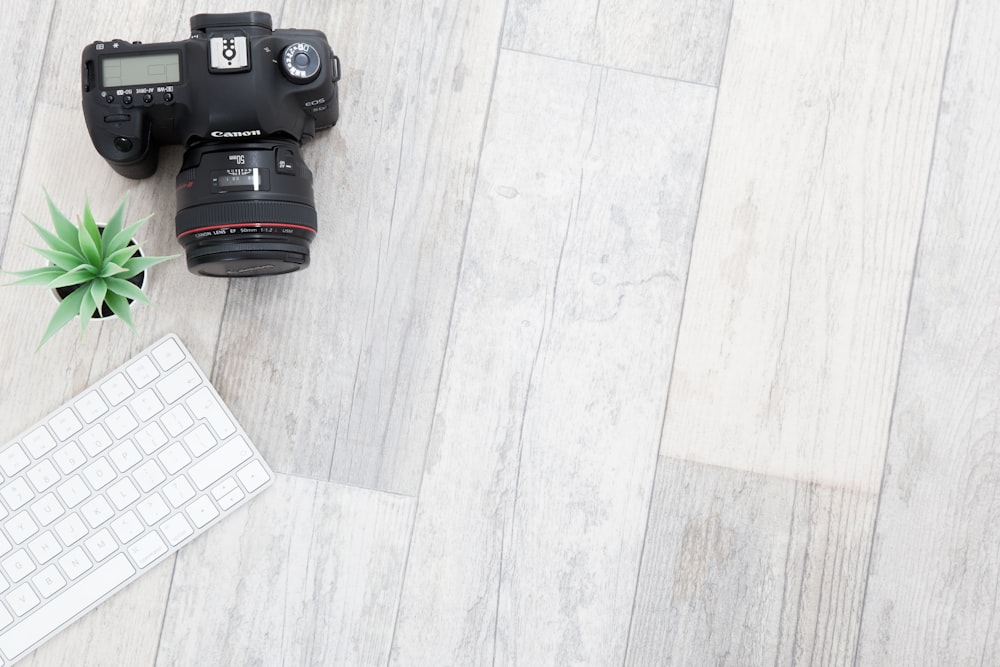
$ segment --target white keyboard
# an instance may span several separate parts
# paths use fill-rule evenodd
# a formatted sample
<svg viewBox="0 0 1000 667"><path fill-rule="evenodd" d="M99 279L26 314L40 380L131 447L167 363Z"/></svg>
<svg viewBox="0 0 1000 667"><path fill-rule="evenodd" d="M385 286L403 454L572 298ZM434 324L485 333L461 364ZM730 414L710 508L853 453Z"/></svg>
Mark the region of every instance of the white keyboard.
<svg viewBox="0 0 1000 667"><path fill-rule="evenodd" d="M270 485L274 475L177 336L170 334L47 416L0 450L0 665L12 664L179 549Z"/></svg>

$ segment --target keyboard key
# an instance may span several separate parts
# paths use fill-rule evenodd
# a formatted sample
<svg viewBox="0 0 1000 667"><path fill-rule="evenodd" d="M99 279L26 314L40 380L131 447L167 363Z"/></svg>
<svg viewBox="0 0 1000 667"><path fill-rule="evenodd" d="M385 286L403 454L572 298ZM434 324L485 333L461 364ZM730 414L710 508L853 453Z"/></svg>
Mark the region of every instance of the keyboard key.
<svg viewBox="0 0 1000 667"><path fill-rule="evenodd" d="M167 403L172 404L201 383L201 378L191 363L187 362L156 383L156 387Z"/></svg>
<svg viewBox="0 0 1000 667"><path fill-rule="evenodd" d="M56 436L61 441L65 441L70 437L81 430L82 424L70 408L66 408L55 415L48 422Z"/></svg>
<svg viewBox="0 0 1000 667"><path fill-rule="evenodd" d="M39 641L83 611L87 609L130 578L136 572L124 554L118 554L48 603L41 613L33 614L0 634L0 652L11 658L15 658L26 651Z"/></svg>
<svg viewBox="0 0 1000 667"><path fill-rule="evenodd" d="M44 492L58 481L61 477L53 465L48 459L43 461L27 472L26 475L32 484L39 493Z"/></svg>
<svg viewBox="0 0 1000 667"><path fill-rule="evenodd" d="M103 529L84 541L84 545L95 562L100 562L116 551L118 546L111 534L107 529Z"/></svg>
<svg viewBox="0 0 1000 667"><path fill-rule="evenodd" d="M249 494L265 485L272 478L259 461L254 461L249 464L239 471L238 476Z"/></svg>
<svg viewBox="0 0 1000 667"><path fill-rule="evenodd" d="M93 565L81 547L75 547L65 555L58 559L59 565L69 578L72 580L77 578L89 570Z"/></svg>
<svg viewBox="0 0 1000 667"><path fill-rule="evenodd" d="M90 489L79 475L75 475L56 488L56 491L64 503L69 508L73 508L88 498L91 493Z"/></svg>
<svg viewBox="0 0 1000 667"><path fill-rule="evenodd" d="M168 370L184 359L184 354L178 345L174 340L170 339L165 341L152 350L152 355L163 370Z"/></svg>
<svg viewBox="0 0 1000 667"><path fill-rule="evenodd" d="M56 447L56 441L44 426L40 426L22 438L22 442L25 446L32 457L38 459Z"/></svg>
<svg viewBox="0 0 1000 667"><path fill-rule="evenodd" d="M202 496L186 507L186 512L196 527L200 528L206 525L213 519L219 516L219 512L208 496Z"/></svg>
<svg viewBox="0 0 1000 667"><path fill-rule="evenodd" d="M167 437L158 424L153 423L141 429L135 434L134 438L136 442L146 454L151 454L168 441Z"/></svg>
<svg viewBox="0 0 1000 667"><path fill-rule="evenodd" d="M122 510L129 506L141 497L138 490L130 479L124 478L110 486L107 491L107 495L116 509Z"/></svg>
<svg viewBox="0 0 1000 667"><path fill-rule="evenodd" d="M236 480L232 477L228 477L213 488L211 492L213 497L218 500L232 492L234 490L239 488Z"/></svg>
<svg viewBox="0 0 1000 667"><path fill-rule="evenodd" d="M199 457L206 452L217 445L219 441L215 437L206 425L202 424L197 427L191 432L183 437L183 441L194 456Z"/></svg>
<svg viewBox="0 0 1000 667"><path fill-rule="evenodd" d="M100 389L109 402L113 406L117 406L134 393L134 389L122 373L118 373L100 385Z"/></svg>
<svg viewBox="0 0 1000 667"><path fill-rule="evenodd" d="M176 508L180 507L195 495L195 491L184 477L180 476L163 487L163 491L170 503Z"/></svg>
<svg viewBox="0 0 1000 667"><path fill-rule="evenodd" d="M7 554L14 547L1 532L0 534L0 556Z"/></svg>
<svg viewBox="0 0 1000 667"><path fill-rule="evenodd" d="M51 531L47 531L31 541L28 545L29 550L34 557L36 562L40 565L44 564L61 553L61 546Z"/></svg>
<svg viewBox="0 0 1000 667"><path fill-rule="evenodd" d="M60 590L66 585L66 581L54 565L49 565L38 573L32 580L36 588L43 598L48 598Z"/></svg>
<svg viewBox="0 0 1000 667"><path fill-rule="evenodd" d="M77 444L71 442L54 453L53 458L63 474L67 475L73 472L87 461L86 456Z"/></svg>
<svg viewBox="0 0 1000 667"><path fill-rule="evenodd" d="M206 420L220 439L224 439L235 433L236 429L234 425L219 402L208 387L201 387L185 400L192 413L196 418Z"/></svg>
<svg viewBox="0 0 1000 667"><path fill-rule="evenodd" d="M246 496L242 490L242 489L237 488L224 495L219 501L219 505L223 511L227 510L234 506Z"/></svg>
<svg viewBox="0 0 1000 667"><path fill-rule="evenodd" d="M156 532L152 532L137 540L132 546L128 547L128 551L139 568L145 567L167 551L167 546Z"/></svg>
<svg viewBox="0 0 1000 667"><path fill-rule="evenodd" d="M137 468L133 476L139 486L144 492L148 492L161 484L167 478L155 460L149 460Z"/></svg>
<svg viewBox="0 0 1000 667"><path fill-rule="evenodd" d="M163 408L163 404L152 390L147 390L140 394L132 401L131 406L134 411L137 418L142 422L146 422L161 411Z"/></svg>
<svg viewBox="0 0 1000 667"><path fill-rule="evenodd" d="M147 525L151 526L155 524L168 514L169 510L163 498L158 493L154 493L139 503L136 509Z"/></svg>
<svg viewBox="0 0 1000 667"><path fill-rule="evenodd" d="M93 390L87 392L79 399L74 404L79 413L86 423L91 423L107 412L109 408L98 392Z"/></svg>
<svg viewBox="0 0 1000 667"><path fill-rule="evenodd" d="M6 598L7 601L14 613L21 617L41 602L29 584L25 583L13 590Z"/></svg>
<svg viewBox="0 0 1000 667"><path fill-rule="evenodd" d="M183 469L191 462L191 458L180 443L175 443L162 451L157 457L168 474L172 475Z"/></svg>
<svg viewBox="0 0 1000 667"><path fill-rule="evenodd" d="M12 511L18 510L30 501L35 495L28 483L24 478L17 478L9 483L0 491L0 495Z"/></svg>
<svg viewBox="0 0 1000 667"><path fill-rule="evenodd" d="M65 509L54 493L48 493L35 502L31 504L30 508L35 517L42 526L47 526L60 517L65 513Z"/></svg>
<svg viewBox="0 0 1000 667"><path fill-rule="evenodd" d="M192 534L194 530L185 518L183 514L178 514L173 516L162 524L160 527L169 544L173 546L178 544L184 539Z"/></svg>
<svg viewBox="0 0 1000 667"><path fill-rule="evenodd" d="M105 428L99 424L82 434L79 439L84 448L90 456L96 456L112 444L112 439Z"/></svg>
<svg viewBox="0 0 1000 667"><path fill-rule="evenodd" d="M136 418L132 413L128 406L122 406L107 417L105 422L108 428L114 437L119 439L130 433L140 425Z"/></svg>
<svg viewBox="0 0 1000 667"><path fill-rule="evenodd" d="M0 630L11 624L14 620L12 615L0 604Z"/></svg>
<svg viewBox="0 0 1000 667"><path fill-rule="evenodd" d="M125 472L137 464L142 461L142 457L135 445L130 440L126 440L109 451L108 456L119 472Z"/></svg>
<svg viewBox="0 0 1000 667"><path fill-rule="evenodd" d="M249 446L242 437L237 437L221 446L192 466L189 472L192 480L199 490L204 490L252 456L252 452Z"/></svg>
<svg viewBox="0 0 1000 667"><path fill-rule="evenodd" d="M194 423L184 406L179 404L162 415L161 422L171 436L176 437L185 431Z"/></svg>
<svg viewBox="0 0 1000 667"><path fill-rule="evenodd" d="M55 532L62 541L64 545L71 546L88 534L88 530L83 521L77 514L72 514L59 522L54 527Z"/></svg>
<svg viewBox="0 0 1000 667"><path fill-rule="evenodd" d="M33 562L25 549L19 549L0 563L0 568L2 568L10 582L16 583L28 576L35 570L35 566Z"/></svg>
<svg viewBox="0 0 1000 667"><path fill-rule="evenodd" d="M22 511L14 516L6 522L5 527L9 536L16 544L20 544L38 532L38 527L33 518L26 512Z"/></svg>
<svg viewBox="0 0 1000 667"><path fill-rule="evenodd" d="M134 511L128 511L120 517L114 520L111 524L111 528L120 543L126 544L143 532L144 526Z"/></svg>
<svg viewBox="0 0 1000 667"><path fill-rule="evenodd" d="M98 496L84 504L81 508L81 514L87 521L92 528L97 528L111 518L115 514L107 500L102 496Z"/></svg>
<svg viewBox="0 0 1000 667"><path fill-rule="evenodd" d="M106 458L102 457L94 462L83 470L83 474L92 487L96 490L100 490L115 479L116 474L108 462Z"/></svg>
<svg viewBox="0 0 1000 667"><path fill-rule="evenodd" d="M142 356L127 366L125 370L137 387L141 388L147 385L159 376L159 372L149 357Z"/></svg>
<svg viewBox="0 0 1000 667"><path fill-rule="evenodd" d="M12 477L29 465L30 460L20 445L15 443L1 452L0 453L0 470L9 477Z"/></svg>

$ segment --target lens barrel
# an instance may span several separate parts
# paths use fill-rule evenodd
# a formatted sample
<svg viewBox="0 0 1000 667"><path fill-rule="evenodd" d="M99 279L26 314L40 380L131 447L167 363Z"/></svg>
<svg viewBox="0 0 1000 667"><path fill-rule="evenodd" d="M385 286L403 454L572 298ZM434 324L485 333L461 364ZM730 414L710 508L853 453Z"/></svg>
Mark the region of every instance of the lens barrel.
<svg viewBox="0 0 1000 667"><path fill-rule="evenodd" d="M317 229L311 172L302 160L299 144L291 140L268 139L253 142L207 141L187 148L177 180L176 235L186 252L188 268L193 273L210 276L239 277L281 274L305 268L309 263L309 247Z"/></svg>

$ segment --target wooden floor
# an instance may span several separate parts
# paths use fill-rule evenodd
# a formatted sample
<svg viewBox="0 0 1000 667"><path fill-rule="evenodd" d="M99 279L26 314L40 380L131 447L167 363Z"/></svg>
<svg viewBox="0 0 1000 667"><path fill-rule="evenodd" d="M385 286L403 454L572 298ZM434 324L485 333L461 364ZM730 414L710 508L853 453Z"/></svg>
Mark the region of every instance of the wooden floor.
<svg viewBox="0 0 1000 667"><path fill-rule="evenodd" d="M998 665L1000 656L1000 4L993 0L845 0L821 4L772 0L546 0L298 3L264 0L278 27L322 28L342 60L341 122L304 150L315 175L320 228L308 270L282 277L227 281L194 277L179 259L153 270L150 307L136 309L138 337L118 321L92 326L81 339L69 328L32 354L55 303L39 288L0 288L1 443L168 331L186 341L280 478L273 489L56 638L24 663L31 666L398 665ZM100 217L128 193L131 216L157 215L141 239L152 254L173 253L174 182L182 150L165 150L155 177L135 182L116 176L91 147L79 105L79 52L88 41L118 37L152 42L186 38L191 14L251 9L236 0L164 2L38 0L4 7L9 59L0 96L7 166L0 170L0 248L4 270L32 266L30 219L46 220L43 185L61 206L79 212L86 194Z"/></svg>

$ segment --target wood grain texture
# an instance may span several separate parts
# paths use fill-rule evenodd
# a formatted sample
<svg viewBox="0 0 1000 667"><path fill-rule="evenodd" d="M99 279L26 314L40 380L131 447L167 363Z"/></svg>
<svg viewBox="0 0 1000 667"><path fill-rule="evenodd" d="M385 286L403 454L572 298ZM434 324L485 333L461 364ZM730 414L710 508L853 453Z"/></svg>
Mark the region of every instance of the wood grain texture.
<svg viewBox="0 0 1000 667"><path fill-rule="evenodd" d="M739 3L734 11L694 249L661 453L677 458L875 492L880 482L907 302L928 173L954 0L876 3L855 0L823 6L766 2Z"/></svg>
<svg viewBox="0 0 1000 667"><path fill-rule="evenodd" d="M384 665L387 661L414 502L412 498L280 475L273 488L184 549L178 556L156 665L197 665Z"/></svg>
<svg viewBox="0 0 1000 667"><path fill-rule="evenodd" d="M793 665L852 665L857 638L865 572L877 496L818 486L660 457L630 636L626 665Z"/></svg>
<svg viewBox="0 0 1000 667"><path fill-rule="evenodd" d="M612 664L623 660L634 582L652 479L680 301L714 99L711 89L506 51L501 56L436 418L423 482L392 655L392 664ZM522 109L536 109L527 121Z"/></svg>
<svg viewBox="0 0 1000 667"><path fill-rule="evenodd" d="M510 0L504 34L504 46L513 49L710 85L718 85L732 4L732 0L674 0L667 2L652 0L545 0Z"/></svg>
<svg viewBox="0 0 1000 667"><path fill-rule="evenodd" d="M1000 432L1000 186L1000 129L996 113L1000 105L1000 75L995 64L1000 33L1000 7L990 1L971 0L959 4L948 67L926 212L912 298L865 605L859 657L862 664L1000 665L997 584L1000 579L1000 495L1000 464L996 458Z"/></svg>
<svg viewBox="0 0 1000 667"><path fill-rule="evenodd" d="M18 165L27 147L28 132L32 121L31 103L26 114L25 99L34 102L38 88L42 61L37 57L39 44L46 44L55 0L46 0L36 3L18 3L5 8L2 26L8 40L9 59L5 62L9 72L3 80L4 85L0 86L0 127L4 128L5 139L5 154L10 164ZM22 172L17 168L4 168L0 173L0 256L2 258L9 227L17 217L12 206Z"/></svg>
<svg viewBox="0 0 1000 667"><path fill-rule="evenodd" d="M416 495L432 419L464 233L467 221L502 21L502 5L483 1L466 3L438 2L400 5L336 4L325 17L305 5L287 8L285 23L323 28L342 59L341 122L305 149L305 158L315 173L319 234L312 246L312 264L306 271L283 277L232 283L219 348L220 379L249 419L248 430L258 434L263 453L278 470ZM247 382L273 391L240 391Z"/></svg>

